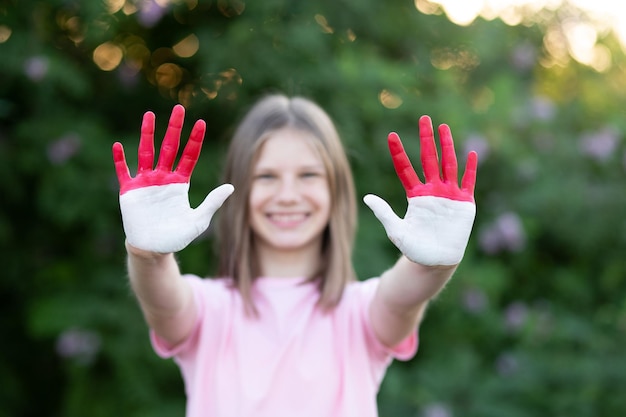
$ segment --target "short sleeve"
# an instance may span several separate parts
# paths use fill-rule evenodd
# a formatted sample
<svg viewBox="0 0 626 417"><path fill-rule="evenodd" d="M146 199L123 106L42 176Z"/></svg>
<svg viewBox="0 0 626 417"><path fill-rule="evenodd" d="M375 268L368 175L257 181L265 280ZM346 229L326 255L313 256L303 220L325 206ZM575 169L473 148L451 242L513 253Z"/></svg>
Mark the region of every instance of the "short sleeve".
<svg viewBox="0 0 626 417"><path fill-rule="evenodd" d="M202 297L202 279L194 275L184 275L183 278L187 280L191 285L195 303L197 308L197 314L193 329L189 336L181 342L173 346L158 336L154 330L150 328L150 339L152 347L158 356L165 359L177 356L192 349L196 344L204 315L204 297Z"/></svg>

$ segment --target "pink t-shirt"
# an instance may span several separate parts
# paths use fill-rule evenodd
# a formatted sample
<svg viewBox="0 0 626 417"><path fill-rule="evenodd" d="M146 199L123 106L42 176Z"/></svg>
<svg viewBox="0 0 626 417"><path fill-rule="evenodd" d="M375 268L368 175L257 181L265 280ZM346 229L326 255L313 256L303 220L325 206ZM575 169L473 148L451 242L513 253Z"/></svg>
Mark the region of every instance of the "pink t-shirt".
<svg viewBox="0 0 626 417"><path fill-rule="evenodd" d="M417 331L393 349L386 348L375 336L370 323L368 309L380 279L374 278L349 284L338 307L331 314L325 314L316 307L318 292L314 283L304 283L302 279L260 278L255 283L255 302L260 314L257 319L246 316L239 292L228 285L228 279L205 279L186 275L193 287L199 314L194 331L188 339L173 348L151 331L151 338L154 349L163 358L173 357L181 369L187 397L186 417L308 417L377 417L376 398L381 381L392 358L408 360L417 352Z"/></svg>

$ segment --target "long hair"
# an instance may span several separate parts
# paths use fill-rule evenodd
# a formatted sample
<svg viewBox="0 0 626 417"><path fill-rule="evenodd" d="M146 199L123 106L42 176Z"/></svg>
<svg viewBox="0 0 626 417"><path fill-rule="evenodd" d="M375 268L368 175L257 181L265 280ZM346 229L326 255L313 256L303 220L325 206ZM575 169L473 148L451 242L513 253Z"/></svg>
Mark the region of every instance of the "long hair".
<svg viewBox="0 0 626 417"><path fill-rule="evenodd" d="M234 184L235 192L226 200L217 217L218 276L231 278L235 287L240 291L247 312L257 316L252 296L252 284L261 273L251 227L248 201L252 182L252 171L262 145L272 132L287 127L294 128L311 133L314 138L313 145L320 155L326 170L331 198L330 220L324 232L318 272L308 280L318 280L320 295L318 305L325 311L331 311L339 302L347 283L354 280L356 275L352 263L352 253L356 228L356 201L354 183L349 163L337 131L331 119L318 105L303 97L287 97L283 95L269 95L257 102L241 121L232 138L225 163L223 182Z"/></svg>

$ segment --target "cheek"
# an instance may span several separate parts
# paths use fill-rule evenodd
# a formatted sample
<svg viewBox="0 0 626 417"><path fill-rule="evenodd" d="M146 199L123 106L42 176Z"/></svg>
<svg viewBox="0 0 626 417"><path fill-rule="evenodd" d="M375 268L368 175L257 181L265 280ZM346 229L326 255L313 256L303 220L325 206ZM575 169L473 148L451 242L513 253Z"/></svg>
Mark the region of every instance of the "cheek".
<svg viewBox="0 0 626 417"><path fill-rule="evenodd" d="M267 199L269 194L267 189L262 187L257 186L253 186L250 191L248 199L248 206L251 211L262 206Z"/></svg>
<svg viewBox="0 0 626 417"><path fill-rule="evenodd" d="M261 215L260 212L262 211L263 201L262 197L259 192L252 189L249 195L248 202L248 220L254 229L258 221L259 216Z"/></svg>
<svg viewBox="0 0 626 417"><path fill-rule="evenodd" d="M322 188L320 188L316 194L316 200L318 205L325 213L327 217L329 217L332 203L331 198L330 191L327 186Z"/></svg>
<svg viewBox="0 0 626 417"><path fill-rule="evenodd" d="M259 201L258 194L253 190L252 189L248 197L248 207L250 212L252 213L255 207L258 206L258 199Z"/></svg>

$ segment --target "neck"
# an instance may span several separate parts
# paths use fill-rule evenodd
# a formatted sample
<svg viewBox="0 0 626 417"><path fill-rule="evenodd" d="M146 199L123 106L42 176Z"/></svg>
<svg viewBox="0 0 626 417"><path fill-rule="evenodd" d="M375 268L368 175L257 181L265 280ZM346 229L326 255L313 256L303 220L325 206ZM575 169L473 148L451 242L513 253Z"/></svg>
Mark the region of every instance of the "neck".
<svg viewBox="0 0 626 417"><path fill-rule="evenodd" d="M310 277L318 272L320 256L320 249L317 245L313 247L305 250L295 250L291 251L277 250L271 248L263 247L258 248L259 263L262 276L279 278Z"/></svg>

